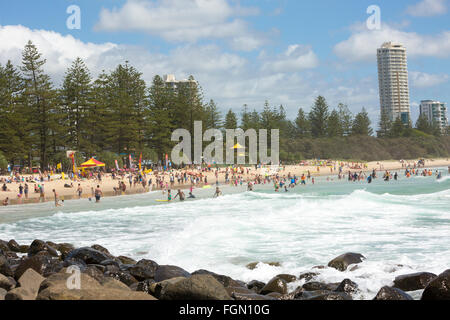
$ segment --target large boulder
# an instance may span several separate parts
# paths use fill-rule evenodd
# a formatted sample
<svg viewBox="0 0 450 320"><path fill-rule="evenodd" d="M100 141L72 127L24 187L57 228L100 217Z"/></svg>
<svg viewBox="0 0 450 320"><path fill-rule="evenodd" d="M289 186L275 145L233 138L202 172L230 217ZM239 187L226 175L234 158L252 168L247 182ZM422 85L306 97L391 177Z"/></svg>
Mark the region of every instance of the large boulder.
<svg viewBox="0 0 450 320"><path fill-rule="evenodd" d="M277 275L277 277L282 279L287 283L291 283L297 281L297 277L295 275L285 274L281 274Z"/></svg>
<svg viewBox="0 0 450 320"><path fill-rule="evenodd" d="M406 292L409 291L414 291L424 289L431 281L438 276L432 273L422 272L420 273L416 273L404 275L399 276L395 278L393 286Z"/></svg>
<svg viewBox="0 0 450 320"><path fill-rule="evenodd" d="M287 286L286 281L278 277L274 277L261 289L260 294L261 294L265 295L270 293L275 292L282 294L286 294L287 292Z"/></svg>
<svg viewBox="0 0 450 320"><path fill-rule="evenodd" d="M135 278L139 281L142 281L155 278L155 275L157 270L159 266L155 261L143 259L134 265L128 268L127 269L128 272Z"/></svg>
<svg viewBox="0 0 450 320"><path fill-rule="evenodd" d="M16 283L14 279L10 277L7 277L1 274L0 275L0 288L7 290L5 291L9 291L12 289L16 286Z"/></svg>
<svg viewBox="0 0 450 320"><path fill-rule="evenodd" d="M426 287L422 295L421 300L450 300L450 269L440 274L437 278L433 279Z"/></svg>
<svg viewBox="0 0 450 320"><path fill-rule="evenodd" d="M84 261L87 264L101 264L102 261L108 260L112 257L105 253L90 247L82 247L84 248L79 248L71 251L66 255L65 261L71 259L76 259Z"/></svg>
<svg viewBox="0 0 450 320"><path fill-rule="evenodd" d="M337 289L340 283L333 283L327 284L329 283L315 282L308 282L303 285L302 288L305 291L318 291L320 290L333 291Z"/></svg>
<svg viewBox="0 0 450 320"><path fill-rule="evenodd" d="M256 280L252 280L247 284L247 288L252 290L257 293L259 293L261 290L266 284L266 283Z"/></svg>
<svg viewBox="0 0 450 320"><path fill-rule="evenodd" d="M328 267L331 267L336 269L340 271L346 271L349 265L361 263L365 258L364 256L358 253L346 253L344 254L339 256L335 258L328 263Z"/></svg>
<svg viewBox="0 0 450 320"><path fill-rule="evenodd" d="M10 250L9 245L8 247L8 242L4 241L5 240L0 240L0 250L3 250L1 251L6 252Z"/></svg>
<svg viewBox="0 0 450 320"><path fill-rule="evenodd" d="M231 298L228 294L223 285L216 280L212 275L194 275L186 279L182 277L176 279L175 281L168 280L161 287L159 294L160 299L165 300L231 300Z"/></svg>
<svg viewBox="0 0 450 320"><path fill-rule="evenodd" d="M105 254L109 256L109 257L113 257L108 250L104 247L100 245L96 244L95 244L90 247Z"/></svg>
<svg viewBox="0 0 450 320"><path fill-rule="evenodd" d="M76 248L71 244L67 243L61 243L57 245L57 249L61 254L61 259L64 260L65 260L68 254Z"/></svg>
<svg viewBox="0 0 450 320"><path fill-rule="evenodd" d="M229 295L230 296L232 297L234 293L245 294L255 294L255 292L254 291L244 287L238 286L240 287L225 287L226 290Z"/></svg>
<svg viewBox="0 0 450 320"><path fill-rule="evenodd" d="M243 301L256 301L273 300L277 300L277 299L268 295L260 295L255 293L249 294L234 292L232 297L236 300Z"/></svg>
<svg viewBox="0 0 450 320"><path fill-rule="evenodd" d="M141 292L134 292L122 284L109 280L105 279L103 285L89 276L83 273L80 274L80 289L75 288L70 290L67 286L67 281L71 275L62 271L61 273L55 274L46 279L41 285L37 299L38 300L155 300L155 298L148 294Z"/></svg>
<svg viewBox="0 0 450 320"><path fill-rule="evenodd" d="M137 264L137 260L136 262L134 259L124 256L120 256L116 258L123 264L128 264L132 265Z"/></svg>
<svg viewBox="0 0 450 320"><path fill-rule="evenodd" d="M0 289L0 301L6 300L5 299L5 295L6 297L7 291L5 289L1 288Z"/></svg>
<svg viewBox="0 0 450 320"><path fill-rule="evenodd" d="M31 257L22 260L15 271L14 275L15 279L19 279L23 274L27 270L31 268L37 272L45 277L58 272L63 268L63 263L57 259L53 259L49 256L37 254Z"/></svg>
<svg viewBox="0 0 450 320"><path fill-rule="evenodd" d="M354 282L349 279L344 279L338 286L334 291L337 292L341 292L350 295L358 291L358 285Z"/></svg>
<svg viewBox="0 0 450 320"><path fill-rule="evenodd" d="M313 272L305 272L301 274L300 274L298 278L298 280L303 280L303 279L307 282L308 282L314 279L318 276L319 276L319 273Z"/></svg>
<svg viewBox="0 0 450 320"><path fill-rule="evenodd" d="M201 269L203 270L198 270L192 273L192 275L201 274L208 274L212 276L218 281L225 287L242 287L242 283L231 278L231 277L223 275L220 275L210 271L205 270Z"/></svg>
<svg viewBox="0 0 450 320"><path fill-rule="evenodd" d="M56 249L50 246L45 242L37 239L33 241L29 247L28 252L28 256L31 257L35 255L40 252L47 252L50 256L57 257L58 257L58 254Z"/></svg>
<svg viewBox="0 0 450 320"><path fill-rule="evenodd" d="M13 239L12 239L8 242L8 246L11 251L16 252L21 252L21 249L19 244Z"/></svg>
<svg viewBox="0 0 450 320"><path fill-rule="evenodd" d="M304 298L304 300L311 300L309 301L318 300L325 301L344 300L353 300L351 296L345 293L341 292L334 292L328 291L330 292L317 292L317 294L313 293L308 298Z"/></svg>
<svg viewBox="0 0 450 320"><path fill-rule="evenodd" d="M187 278L191 276L191 274L185 270L181 268L176 266L166 265L160 265L156 270L155 274L154 279L156 282L160 282L166 280L174 278L183 277Z"/></svg>
<svg viewBox="0 0 450 320"><path fill-rule="evenodd" d="M384 288L381 288L374 299L375 300L413 300L413 298L409 295L403 291L397 288L390 287L386 286L382 287Z"/></svg>
<svg viewBox="0 0 450 320"><path fill-rule="evenodd" d="M30 269L26 270L23 274L18 281L20 287L15 288L9 291L6 295L4 300L35 300L37 296L41 283L46 279L34 270L30 268Z"/></svg>

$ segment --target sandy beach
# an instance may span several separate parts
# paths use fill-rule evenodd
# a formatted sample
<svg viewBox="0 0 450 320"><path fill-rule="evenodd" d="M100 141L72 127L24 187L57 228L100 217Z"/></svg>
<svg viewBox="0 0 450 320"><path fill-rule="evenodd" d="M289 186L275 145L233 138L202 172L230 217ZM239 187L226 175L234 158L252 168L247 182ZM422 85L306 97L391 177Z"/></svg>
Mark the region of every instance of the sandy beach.
<svg viewBox="0 0 450 320"><path fill-rule="evenodd" d="M24 183L14 182L6 184L8 191L0 191L0 200L2 201L8 197L10 205L33 203L44 201L54 201L54 196L52 190L55 189L60 200L70 200L79 198L77 190L79 184L82 189L82 194L81 198L93 198L92 189L99 185L105 197L112 196L142 193L161 189L156 184L156 176L162 178L164 182L170 183L170 175L187 172L195 174L200 174L200 170L190 169L188 170L173 170L170 172L159 173L155 172L145 175L149 182L151 178L151 186L144 187L139 184L133 185L130 187L127 173L123 179L117 176L114 180L111 174L106 174L102 177L102 181L91 179L80 179L73 181L66 177L65 181L61 179L61 174L55 174L50 177L50 182L46 176L43 182L38 182L34 181L29 183L29 192L27 200L23 195L22 199L18 197L20 184L24 185ZM403 170L408 167L413 168L417 164L418 160L394 161L396 160L364 163L358 163L339 161L329 161L321 165L312 160L296 165L287 165L276 171L272 168L262 168L248 167L250 172L245 171L243 175L239 174L246 182L253 180L256 176L268 173L272 175L277 172L281 176L290 174L300 176L309 172L314 176L337 175L339 166L342 165L344 175L350 172L394 171ZM446 167L450 166L450 159L425 159L425 168L442 167ZM201 172L202 176L207 178L208 184L216 184L215 169L207 172ZM190 182L179 184L175 178L175 184L169 185L169 189L185 189L190 188L191 184ZM44 184L45 194L45 198L41 199L39 193L34 192L34 186L38 184ZM118 186L119 181L123 181L127 186L126 191L118 193L113 190ZM220 184L225 183L225 168L220 168L218 178ZM26 177L38 178L38 175L20 175L26 179ZM203 186L205 183L199 183L193 188ZM9 177L0 175L0 179L5 179ZM67 187L64 185L72 185L72 187Z"/></svg>

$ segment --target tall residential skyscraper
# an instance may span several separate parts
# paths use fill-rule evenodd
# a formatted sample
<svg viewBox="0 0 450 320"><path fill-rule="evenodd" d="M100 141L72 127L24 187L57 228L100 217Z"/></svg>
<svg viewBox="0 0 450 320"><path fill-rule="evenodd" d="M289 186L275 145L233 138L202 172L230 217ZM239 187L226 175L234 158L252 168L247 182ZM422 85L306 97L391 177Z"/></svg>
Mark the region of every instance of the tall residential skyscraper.
<svg viewBox="0 0 450 320"><path fill-rule="evenodd" d="M385 42L377 51L379 86L381 113L386 113L393 122L399 117L400 117L403 123L407 124L410 120L410 104L408 78L407 63L406 49L401 43Z"/></svg>
<svg viewBox="0 0 450 320"><path fill-rule="evenodd" d="M422 100L420 106L420 114L425 115L428 120L429 124L432 125L436 124L440 129L442 133L446 132L448 124L447 111L446 103L442 103L438 101L430 100Z"/></svg>

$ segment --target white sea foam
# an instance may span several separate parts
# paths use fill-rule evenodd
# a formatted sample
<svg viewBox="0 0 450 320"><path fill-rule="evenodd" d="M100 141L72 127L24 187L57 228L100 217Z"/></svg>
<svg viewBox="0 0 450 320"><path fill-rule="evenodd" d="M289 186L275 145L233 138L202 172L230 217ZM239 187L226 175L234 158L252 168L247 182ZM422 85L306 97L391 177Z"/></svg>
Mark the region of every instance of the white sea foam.
<svg viewBox="0 0 450 320"><path fill-rule="evenodd" d="M372 185L338 182L327 185L318 179L318 185L298 188L288 193L272 193L266 188L257 188L257 192L245 192L212 199L204 190L206 199L155 205L154 200L143 197L107 199L101 205L67 202L65 207L46 215L0 225L0 238L14 238L20 243L28 243L36 238L58 242L70 242L78 246L97 244L105 245L113 254L128 255L136 259L149 258L161 264L171 264L180 266L191 272L200 269L207 269L245 281L256 280L266 281L280 273L300 274L305 271L320 272L319 281L339 282L348 277L360 285L359 298L371 299L383 285L390 285L397 275L421 271L440 273L450 267L450 211L450 191L445 183L437 183L433 180L404 180L396 184L377 181ZM311 269L318 265L326 265L332 258L346 252L360 252L368 258L354 271L340 272L331 268ZM249 262L281 262L279 268L262 263L252 271L245 267ZM41 212L46 208L42 206L28 208ZM291 283L291 288L303 283ZM148 196L160 197L159 193Z"/></svg>

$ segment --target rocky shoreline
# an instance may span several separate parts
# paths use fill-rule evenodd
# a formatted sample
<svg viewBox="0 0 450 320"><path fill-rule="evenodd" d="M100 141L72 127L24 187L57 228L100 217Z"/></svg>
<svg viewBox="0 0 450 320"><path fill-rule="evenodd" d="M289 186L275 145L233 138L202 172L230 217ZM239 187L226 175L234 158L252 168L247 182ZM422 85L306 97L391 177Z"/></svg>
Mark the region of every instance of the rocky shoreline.
<svg viewBox="0 0 450 320"><path fill-rule="evenodd" d="M254 280L247 283L205 270L200 270L190 273L180 267L168 265L161 265L151 260L136 261L128 257L111 255L107 249L99 245L89 247L77 248L67 243L57 243L35 240L29 245L20 245L14 240L6 241L0 240L0 300L242 300L351 300L358 291L358 284L346 278L339 283L324 283L316 281L317 272L306 272L299 275L279 274L266 283ZM421 300L450 300L450 268L439 275L426 272L397 276L392 287L386 286L380 289L374 300L414 300L407 292L423 290ZM342 271L355 267L366 258L359 253L346 253L330 261L327 266ZM305 283L293 291L288 291L288 284L304 278ZM256 267L253 263L248 268ZM315 269L325 268L321 266Z"/></svg>

